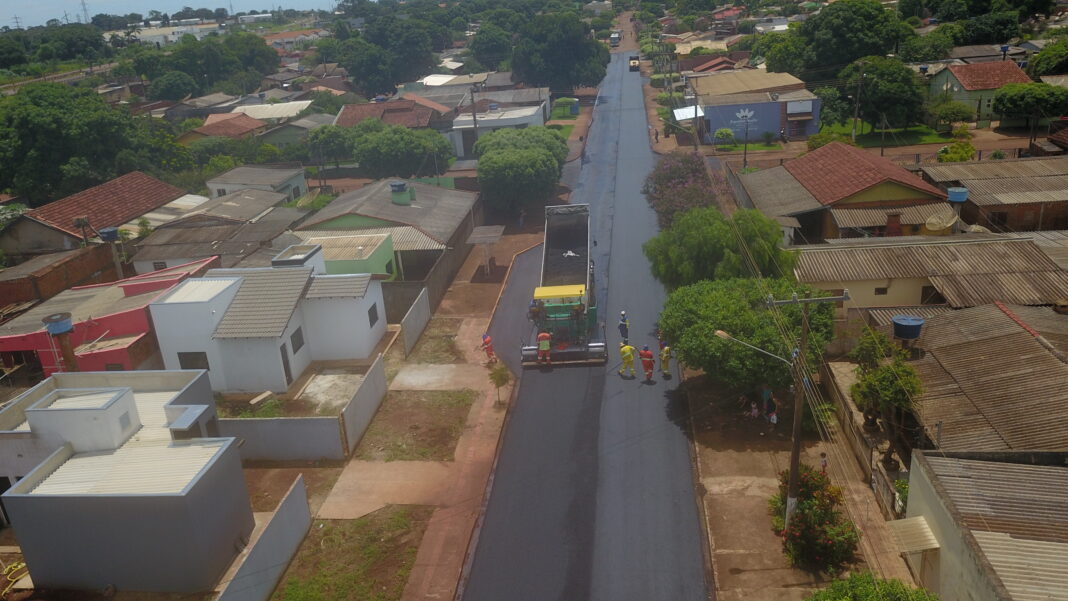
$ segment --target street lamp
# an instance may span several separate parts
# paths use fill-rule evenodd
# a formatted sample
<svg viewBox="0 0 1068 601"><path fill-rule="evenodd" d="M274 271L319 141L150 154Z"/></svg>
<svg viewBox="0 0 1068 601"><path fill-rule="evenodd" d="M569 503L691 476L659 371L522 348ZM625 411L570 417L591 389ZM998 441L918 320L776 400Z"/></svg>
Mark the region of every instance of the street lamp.
<svg viewBox="0 0 1068 601"><path fill-rule="evenodd" d="M743 152L743 170L748 169L747 158L748 132L749 124L749 119L747 115L744 121L744 129Z"/></svg>

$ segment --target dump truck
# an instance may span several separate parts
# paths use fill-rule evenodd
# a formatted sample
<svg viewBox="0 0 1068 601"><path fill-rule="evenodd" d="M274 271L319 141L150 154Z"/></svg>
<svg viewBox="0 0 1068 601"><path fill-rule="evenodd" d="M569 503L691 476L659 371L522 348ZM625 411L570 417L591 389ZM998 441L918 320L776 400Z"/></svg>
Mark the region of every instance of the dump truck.
<svg viewBox="0 0 1068 601"><path fill-rule="evenodd" d="M618 47L622 38L622 32L618 30L611 32L609 39L610 45L612 47Z"/></svg>
<svg viewBox="0 0 1068 601"><path fill-rule="evenodd" d="M549 206L545 207L545 228L540 285L535 290L527 312L531 328L528 340L522 347L522 359L524 366L537 364L538 335L544 333L551 334L551 360L553 364L604 363L607 359L604 326L599 319L594 282L594 264L591 258L590 213L588 204Z"/></svg>
<svg viewBox="0 0 1068 601"><path fill-rule="evenodd" d="M629 57L629 71L635 72L640 70L640 64L638 55L633 55Z"/></svg>

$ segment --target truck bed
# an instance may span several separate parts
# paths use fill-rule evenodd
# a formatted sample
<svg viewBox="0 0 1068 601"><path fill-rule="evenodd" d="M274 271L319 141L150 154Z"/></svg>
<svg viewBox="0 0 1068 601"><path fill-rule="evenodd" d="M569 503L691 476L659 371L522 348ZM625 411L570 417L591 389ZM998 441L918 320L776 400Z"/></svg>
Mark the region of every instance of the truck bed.
<svg viewBox="0 0 1068 601"><path fill-rule="evenodd" d="M558 210L547 216L541 286L582 285L587 284L589 246L588 241L588 211L586 207L552 207ZM566 209L576 209L570 212Z"/></svg>

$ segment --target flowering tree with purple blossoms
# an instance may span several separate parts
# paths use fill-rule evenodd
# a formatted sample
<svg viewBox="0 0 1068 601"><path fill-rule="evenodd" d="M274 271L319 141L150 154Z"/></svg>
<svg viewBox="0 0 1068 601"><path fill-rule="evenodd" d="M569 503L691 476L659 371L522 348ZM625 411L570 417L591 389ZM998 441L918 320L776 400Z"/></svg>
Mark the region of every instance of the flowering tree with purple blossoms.
<svg viewBox="0 0 1068 601"><path fill-rule="evenodd" d="M663 156L653 171L647 178L642 190L656 213L661 228L667 228L673 223L676 215L691 209L703 207L715 207L717 197L728 193L726 183L720 175L710 176L705 166L703 157L695 153L676 151Z"/></svg>

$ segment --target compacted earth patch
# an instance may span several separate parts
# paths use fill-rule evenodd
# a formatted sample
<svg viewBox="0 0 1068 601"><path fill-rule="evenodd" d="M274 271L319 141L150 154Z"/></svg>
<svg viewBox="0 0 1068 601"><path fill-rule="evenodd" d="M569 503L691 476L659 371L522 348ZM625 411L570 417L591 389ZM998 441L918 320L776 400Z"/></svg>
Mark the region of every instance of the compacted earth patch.
<svg viewBox="0 0 1068 601"><path fill-rule="evenodd" d="M465 389L456 391L390 391L380 407L373 421L361 440L355 454L355 459L366 460L391 461L413 460L452 461L456 445L465 426L467 416L476 396L474 391Z"/></svg>

